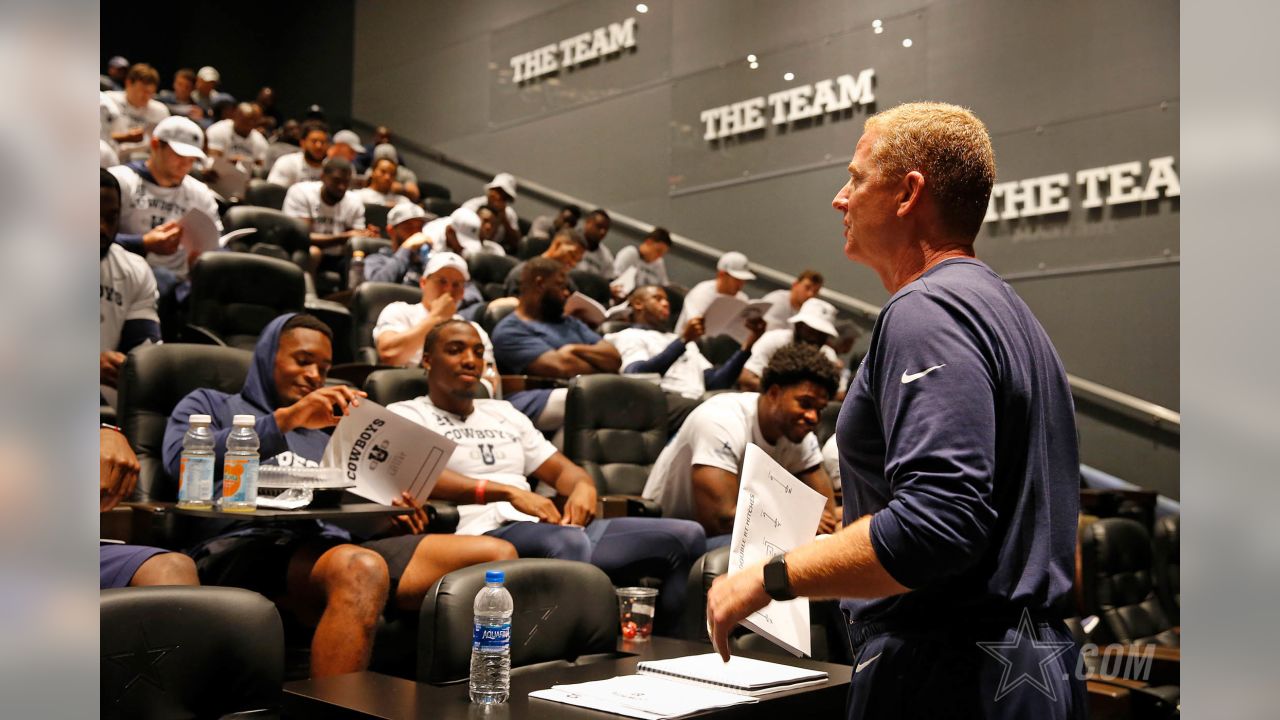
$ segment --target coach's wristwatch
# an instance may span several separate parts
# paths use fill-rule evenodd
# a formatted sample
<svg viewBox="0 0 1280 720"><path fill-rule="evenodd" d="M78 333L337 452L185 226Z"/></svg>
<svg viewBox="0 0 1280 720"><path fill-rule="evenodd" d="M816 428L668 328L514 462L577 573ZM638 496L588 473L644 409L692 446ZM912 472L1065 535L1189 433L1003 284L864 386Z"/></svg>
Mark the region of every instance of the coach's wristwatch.
<svg viewBox="0 0 1280 720"><path fill-rule="evenodd" d="M787 573L785 554L777 554L764 565L763 572L763 582L765 591L773 600L786 601L795 599Z"/></svg>

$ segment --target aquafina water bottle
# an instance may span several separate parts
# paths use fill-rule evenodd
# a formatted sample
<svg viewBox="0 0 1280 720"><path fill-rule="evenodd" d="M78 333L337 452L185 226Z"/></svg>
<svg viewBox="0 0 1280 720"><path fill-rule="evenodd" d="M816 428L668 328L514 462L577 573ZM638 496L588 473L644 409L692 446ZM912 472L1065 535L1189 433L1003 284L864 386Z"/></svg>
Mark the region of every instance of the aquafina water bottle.
<svg viewBox="0 0 1280 720"><path fill-rule="evenodd" d="M213 504L215 465L215 439L210 427L212 420L210 416L205 414L192 414L189 419L189 429L184 437L180 463L178 506L183 508L210 509Z"/></svg>
<svg viewBox="0 0 1280 720"><path fill-rule="evenodd" d="M513 599L504 586L505 575L503 571L491 570L486 572L486 585L478 592L474 602L474 622L470 677L470 698L472 703L491 704L507 702L509 691L511 624L513 612Z"/></svg>

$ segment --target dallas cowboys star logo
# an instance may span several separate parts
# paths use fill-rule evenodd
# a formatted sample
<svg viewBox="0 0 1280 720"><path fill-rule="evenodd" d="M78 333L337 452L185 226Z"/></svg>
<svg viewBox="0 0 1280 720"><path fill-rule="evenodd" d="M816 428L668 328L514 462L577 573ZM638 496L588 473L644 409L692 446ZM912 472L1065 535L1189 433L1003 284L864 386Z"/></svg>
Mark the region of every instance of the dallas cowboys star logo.
<svg viewBox="0 0 1280 720"><path fill-rule="evenodd" d="M1074 643L1070 641L1045 641L1037 640L1029 610L1024 607L1015 638L1010 642L1001 642L989 641L976 643L982 650L1000 662L1003 666L1000 684L994 700L998 701L1010 692L1025 683L1030 685L1053 701L1057 701L1055 690L1049 680L1049 664L1072 647ZM1019 653L1013 652L1006 655L1003 651L1020 650L1024 639L1028 639L1033 649L1046 652L1038 664L1039 679L1022 669L1011 682L1010 677L1014 668L1014 660L1010 657L1016 657Z"/></svg>
<svg viewBox="0 0 1280 720"><path fill-rule="evenodd" d="M131 678L119 687L119 692L112 702L119 704L132 687L140 681L144 681L165 692L164 681L157 667L168 654L178 649L179 645L153 647L147 636L145 626L139 628L139 641L133 651L103 656L104 658L123 670Z"/></svg>

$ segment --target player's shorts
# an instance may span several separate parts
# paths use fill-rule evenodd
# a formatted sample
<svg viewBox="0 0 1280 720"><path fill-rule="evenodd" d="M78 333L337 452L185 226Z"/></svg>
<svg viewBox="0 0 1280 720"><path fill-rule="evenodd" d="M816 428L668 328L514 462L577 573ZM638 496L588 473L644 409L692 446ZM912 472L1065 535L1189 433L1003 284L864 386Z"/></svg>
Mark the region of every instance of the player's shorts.
<svg viewBox="0 0 1280 720"><path fill-rule="evenodd" d="M100 543L100 589L118 588L127 587L138 569L150 558L170 551L153 547L112 543Z"/></svg>

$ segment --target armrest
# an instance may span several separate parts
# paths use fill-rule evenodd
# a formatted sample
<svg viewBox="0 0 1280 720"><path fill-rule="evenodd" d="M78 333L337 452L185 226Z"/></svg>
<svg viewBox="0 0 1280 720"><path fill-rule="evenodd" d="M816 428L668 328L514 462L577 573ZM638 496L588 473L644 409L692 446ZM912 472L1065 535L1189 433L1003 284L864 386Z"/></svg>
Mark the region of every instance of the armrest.
<svg viewBox="0 0 1280 720"><path fill-rule="evenodd" d="M1105 683L1088 680L1086 684L1090 720L1126 720L1131 717L1131 704L1130 691L1125 688Z"/></svg>
<svg viewBox="0 0 1280 720"><path fill-rule="evenodd" d="M439 500L428 500L425 506L429 521L427 529L427 533L446 534L455 532L461 519L457 506L450 502Z"/></svg>
<svg viewBox="0 0 1280 720"><path fill-rule="evenodd" d="M503 396L526 390L568 388L569 380L562 378L558 378L524 375L501 375Z"/></svg>
<svg viewBox="0 0 1280 720"><path fill-rule="evenodd" d="M132 528L133 512L131 508L123 505L118 505L109 511L100 513L100 537L104 539L117 540L128 543L132 538Z"/></svg>
<svg viewBox="0 0 1280 720"><path fill-rule="evenodd" d="M1180 648L1149 645L1107 645L1098 648L1099 666L1103 668L1118 668L1121 675L1154 686L1180 684ZM1117 659L1108 658L1119 654Z"/></svg>
<svg viewBox="0 0 1280 720"><path fill-rule="evenodd" d="M215 333L211 330L200 326L188 323L182 328L181 335L183 341L188 343L209 345L226 346L226 343Z"/></svg>
<svg viewBox="0 0 1280 720"><path fill-rule="evenodd" d="M602 518L625 517L662 517L662 507L655 501L638 496L616 494L618 495L603 495L598 498L597 517Z"/></svg>

